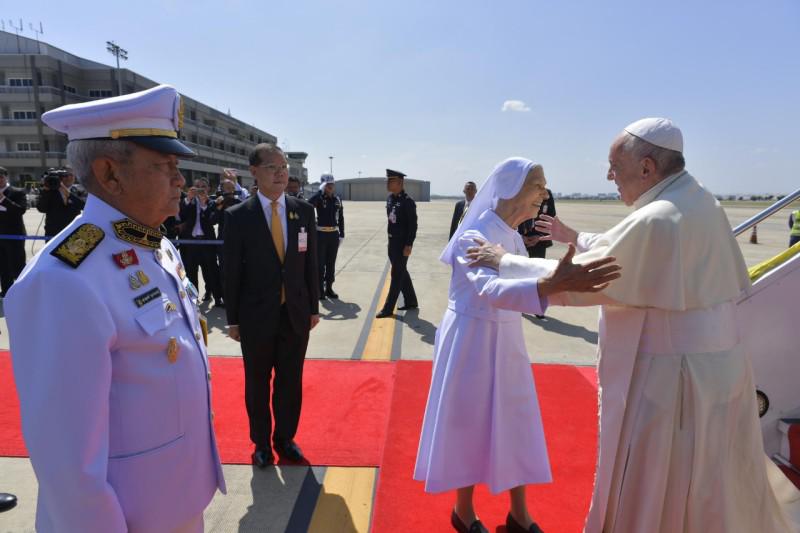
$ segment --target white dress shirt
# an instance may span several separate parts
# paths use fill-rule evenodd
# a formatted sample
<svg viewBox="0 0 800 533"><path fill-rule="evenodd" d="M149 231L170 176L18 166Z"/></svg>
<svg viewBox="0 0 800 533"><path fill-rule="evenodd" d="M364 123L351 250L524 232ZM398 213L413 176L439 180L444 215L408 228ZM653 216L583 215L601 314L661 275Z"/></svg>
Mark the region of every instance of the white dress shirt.
<svg viewBox="0 0 800 533"><path fill-rule="evenodd" d="M282 194L277 201L278 203L278 214L281 220L283 236L284 254L287 250L288 236L286 210L286 205L285 194ZM257 192L258 197L265 215L270 232L272 231L272 200L268 198L259 191Z"/></svg>

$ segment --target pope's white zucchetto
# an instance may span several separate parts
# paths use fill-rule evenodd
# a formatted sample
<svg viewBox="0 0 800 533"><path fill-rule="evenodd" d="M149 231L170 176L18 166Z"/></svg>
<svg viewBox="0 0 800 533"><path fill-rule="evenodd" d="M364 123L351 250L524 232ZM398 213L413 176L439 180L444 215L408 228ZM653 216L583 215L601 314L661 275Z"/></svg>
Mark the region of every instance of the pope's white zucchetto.
<svg viewBox="0 0 800 533"><path fill-rule="evenodd" d="M664 118L645 118L634 122L624 128L624 131L656 146L667 149L683 153L683 139L681 131L671 120Z"/></svg>

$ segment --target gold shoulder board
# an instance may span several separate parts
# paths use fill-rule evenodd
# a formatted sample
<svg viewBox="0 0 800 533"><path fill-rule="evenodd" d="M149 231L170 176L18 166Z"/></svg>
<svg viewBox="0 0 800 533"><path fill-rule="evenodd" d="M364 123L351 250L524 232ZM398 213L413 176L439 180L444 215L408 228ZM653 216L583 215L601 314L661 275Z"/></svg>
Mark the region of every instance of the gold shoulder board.
<svg viewBox="0 0 800 533"><path fill-rule="evenodd" d="M104 239L104 232L100 227L87 223L80 226L68 236L55 248L51 251L51 255L59 259L74 268L78 267L98 245Z"/></svg>

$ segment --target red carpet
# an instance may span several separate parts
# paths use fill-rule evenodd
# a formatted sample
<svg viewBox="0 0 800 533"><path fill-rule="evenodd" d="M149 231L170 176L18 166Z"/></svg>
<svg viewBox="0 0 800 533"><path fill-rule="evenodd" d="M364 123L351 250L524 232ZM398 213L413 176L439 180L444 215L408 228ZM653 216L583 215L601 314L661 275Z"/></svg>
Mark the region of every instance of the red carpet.
<svg viewBox="0 0 800 533"><path fill-rule="evenodd" d="M597 431L597 390L589 380L585 369L556 365L534 365L536 382L554 480L553 484L532 486L528 490L529 509L543 530L553 533L581 531L590 500L595 463ZM431 364L427 362L401 361L397 364L391 415L373 513L373 533L386 533L401 530L435 532L450 530L449 517L454 501L454 493L424 494L423 483L411 480L431 372ZM485 487L477 487L475 500L479 516L490 531L502 531L508 507L507 494L491 496Z"/></svg>
<svg viewBox="0 0 800 533"><path fill-rule="evenodd" d="M393 363L307 360L304 372L304 404L297 441L312 464L344 466L378 466L384 445L395 367ZM215 426L222 462L230 464L249 464L252 451L244 402L243 371L241 358L211 357L213 402ZM10 354L4 351L0 353L0 427L0 456L27 457L21 433L18 401L13 379Z"/></svg>
<svg viewBox="0 0 800 533"><path fill-rule="evenodd" d="M402 530L433 532L448 531L454 495L450 493L432 495L424 493L422 483L411 480L431 372L431 363L420 361L381 362L308 360L305 367L303 413L297 440L313 465L381 466L373 511L373 533L386 533ZM529 487L528 494L531 512L543 529L551 533L580 531L587 511L592 488L596 449L597 403L595 375L592 369L558 365L533 365L554 479L554 483ZM223 463L249 463L251 450L243 398L243 375L241 358L212 357L211 361L215 426ZM8 351L0 353L0 456L27 456L20 432L19 410ZM484 486L475 490L478 513L490 531L501 531L508 507L507 495L491 496Z"/></svg>

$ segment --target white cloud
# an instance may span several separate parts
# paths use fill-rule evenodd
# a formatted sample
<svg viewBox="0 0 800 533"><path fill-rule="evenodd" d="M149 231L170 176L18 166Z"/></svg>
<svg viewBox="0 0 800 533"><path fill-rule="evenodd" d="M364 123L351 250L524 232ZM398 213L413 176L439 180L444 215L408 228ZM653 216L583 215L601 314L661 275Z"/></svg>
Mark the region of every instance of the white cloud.
<svg viewBox="0 0 800 533"><path fill-rule="evenodd" d="M501 110L503 112L509 111L514 112L528 112L532 109L524 102L520 100L506 100L503 104Z"/></svg>

